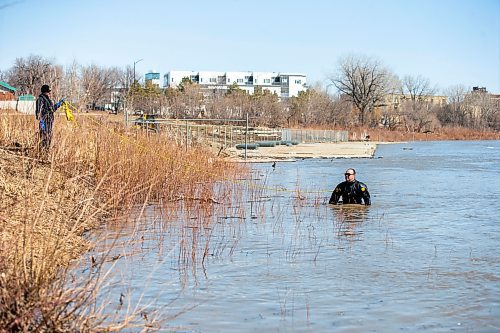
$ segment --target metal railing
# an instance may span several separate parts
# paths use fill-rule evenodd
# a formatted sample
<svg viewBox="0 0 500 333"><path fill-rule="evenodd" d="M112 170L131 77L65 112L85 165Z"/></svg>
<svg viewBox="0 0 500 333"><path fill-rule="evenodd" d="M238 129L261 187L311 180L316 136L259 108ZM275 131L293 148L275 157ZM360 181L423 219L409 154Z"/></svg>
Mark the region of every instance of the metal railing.
<svg viewBox="0 0 500 333"><path fill-rule="evenodd" d="M139 119L129 121L130 124L138 126L144 130L163 134L180 144L186 147L199 143L208 143L217 144L225 148L235 146L239 144L245 144L245 158L246 156L246 148L248 144L266 141L295 141L299 143L332 142L343 142L348 141L348 131L326 130L292 129L276 129L256 127L249 127L247 119Z"/></svg>
<svg viewBox="0 0 500 333"><path fill-rule="evenodd" d="M322 130L300 129L283 129L283 140L294 141L305 143L333 142L344 142L348 141L348 131L328 130Z"/></svg>

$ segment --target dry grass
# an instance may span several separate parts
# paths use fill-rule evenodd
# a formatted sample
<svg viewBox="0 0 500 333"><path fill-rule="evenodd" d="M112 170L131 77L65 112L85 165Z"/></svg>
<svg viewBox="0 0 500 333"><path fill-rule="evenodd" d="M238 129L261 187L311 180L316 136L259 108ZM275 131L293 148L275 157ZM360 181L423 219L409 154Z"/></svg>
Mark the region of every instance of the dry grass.
<svg viewBox="0 0 500 333"><path fill-rule="evenodd" d="M380 128L364 128L361 127L349 129L350 136L349 140L360 140L365 133L369 135L371 141L391 142L412 141L428 141L451 140L500 140L500 133L496 132L481 131L469 129L461 127L442 127L433 132L421 133L415 133L403 131L392 131Z"/></svg>
<svg viewBox="0 0 500 333"><path fill-rule="evenodd" d="M71 262L93 245L84 238L84 233L111 217L127 217L132 208L150 201L176 201L212 204L221 200L220 193L214 198L217 181L230 179L242 171L236 165L223 162L201 148L184 149L162 136L150 136L140 131L127 132L118 124L99 117L77 117L78 124L66 122L61 116L56 118L53 143L49 151L38 152L36 123L33 117L2 113L0 117L0 323L1 331L74 332L115 331L138 324L132 318L138 315L137 311L120 318L120 323L114 322L94 306L95 296L106 272L96 273L105 257L93 263L94 273L80 281L71 278L67 270ZM151 329L155 324L149 319L141 329Z"/></svg>

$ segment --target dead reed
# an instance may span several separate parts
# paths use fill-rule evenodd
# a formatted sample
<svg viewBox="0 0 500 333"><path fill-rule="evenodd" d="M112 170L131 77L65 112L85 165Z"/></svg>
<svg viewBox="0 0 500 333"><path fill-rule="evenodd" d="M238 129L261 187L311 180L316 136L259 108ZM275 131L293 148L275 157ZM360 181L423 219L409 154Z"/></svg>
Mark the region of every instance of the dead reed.
<svg viewBox="0 0 500 333"><path fill-rule="evenodd" d="M460 127L444 127L438 128L434 131L430 132L413 132L397 130L392 131L384 128L366 128L358 127L349 129L350 136L349 140L361 140L365 134L369 135L370 141L390 142L413 141L430 141L453 140L500 140L500 135L498 132L492 132L476 130Z"/></svg>
<svg viewBox="0 0 500 333"><path fill-rule="evenodd" d="M138 205L153 201L182 202L188 207L191 203L212 205L230 195L218 189L218 183L229 181L243 170L234 165L222 162L200 147L187 149L182 148L164 136L150 136L140 131L127 131L119 124L111 122L103 117L77 117L77 123L68 122L56 116L52 146L47 152L37 150L37 126L33 117L12 113L0 115L0 327L7 332L24 331L82 332L115 331L138 324L141 320L132 319L138 312L128 313L116 323L95 306L95 298L106 272L95 273L107 258L102 258L92 263L95 272L81 282L67 274L71 261L93 245L84 237L85 232L113 217L126 217ZM142 330L155 328L154 319L142 320Z"/></svg>

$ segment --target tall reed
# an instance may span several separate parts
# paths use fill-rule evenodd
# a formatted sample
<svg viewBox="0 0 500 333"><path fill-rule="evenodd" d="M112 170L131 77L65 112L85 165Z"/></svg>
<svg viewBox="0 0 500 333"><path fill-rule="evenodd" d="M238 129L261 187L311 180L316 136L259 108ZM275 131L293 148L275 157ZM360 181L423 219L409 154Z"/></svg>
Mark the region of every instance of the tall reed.
<svg viewBox="0 0 500 333"><path fill-rule="evenodd" d="M139 322L131 319L136 313L127 314L116 322L106 316L101 308L95 308L95 298L106 272L96 272L104 258L92 263L95 272L79 282L67 273L71 262L92 246L84 233L111 217L126 216L138 205L153 201L177 201L214 204L221 201L225 191L217 191L219 182L228 182L243 170L232 164L225 163L200 147L182 147L162 135L151 136L139 130L123 128L121 124L112 122L104 117L77 116L77 123L67 122L61 117L56 117L52 146L47 152L37 149L37 125L32 116L0 113L0 326L7 331L48 331L69 332L116 331ZM154 326L150 315L143 328L150 329Z"/></svg>

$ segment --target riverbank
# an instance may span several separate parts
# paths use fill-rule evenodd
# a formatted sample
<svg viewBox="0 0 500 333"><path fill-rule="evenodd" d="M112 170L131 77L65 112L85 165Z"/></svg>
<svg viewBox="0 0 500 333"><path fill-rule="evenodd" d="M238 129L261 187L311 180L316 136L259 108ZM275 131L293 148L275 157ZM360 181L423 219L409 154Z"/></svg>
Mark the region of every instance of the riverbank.
<svg viewBox="0 0 500 333"><path fill-rule="evenodd" d="M496 132L479 131L470 129L457 127L441 128L435 132L415 133L404 131L394 131L378 128L359 128L344 129L349 132L349 142L325 143L302 143L292 146L288 146L278 145L274 147L258 147L258 149L244 151L231 147L221 151L228 160L234 162L250 162L255 163L262 162L285 161L292 161L309 158L369 158L373 157L378 145L402 142L419 141L451 141L455 140L459 141L494 140L500 140L500 133ZM359 141L360 138L370 139L370 141Z"/></svg>
<svg viewBox="0 0 500 333"><path fill-rule="evenodd" d="M119 331L116 327L125 328L156 325L156 319L152 314L147 321L141 315L142 309L127 303L117 309L113 318L108 318L96 304L95 296L107 272L101 271L103 263L114 260L107 252L94 256L83 263L82 255L95 245L85 233L104 223L119 228L131 218L131 211L152 201L173 202L186 201L209 205L214 202L224 202L218 197L214 183L221 179L231 179L244 169L216 158L213 154L200 147L187 150L168 139L158 136L151 137L141 131L126 132L118 125L99 118L80 117L77 124L57 116L54 126L54 137L49 151L37 150L37 125L32 117L13 117L0 115L0 326L10 331L77 331L81 332L104 331ZM69 272L77 262L93 273L76 280Z"/></svg>
<svg viewBox="0 0 500 333"><path fill-rule="evenodd" d="M78 317L77 313L91 309L81 291L91 291L98 280L91 277L86 281L68 279L67 270L72 260L80 258L81 254L89 250L92 245L84 236L85 232L97 226L103 214L96 206L96 192L86 176L62 172L47 156L28 156L23 147L2 147L0 153L0 326L8 332L27 331L64 331L60 328L66 328L70 331L83 331L82 327L87 327L92 318Z"/></svg>
<svg viewBox="0 0 500 333"><path fill-rule="evenodd" d="M245 156L245 150L239 149L232 147L225 150L227 159L233 162L255 162L292 161L309 158L372 158L376 150L377 144L373 142L338 142L336 143L306 143L291 146L279 145L272 147L259 147L253 150L248 149Z"/></svg>
<svg viewBox="0 0 500 333"><path fill-rule="evenodd" d="M20 252L30 253L32 265L43 265L43 261L48 259L43 252L51 244L55 246L48 252L53 252L54 268L67 265L69 261L78 256L89 247L89 243L82 237L83 232L90 229L97 224L98 216L89 210L89 206L83 205L75 206L76 201L93 199L93 190L83 177L72 177L55 170L49 161L22 155L13 150L0 148L0 245L8 244L10 248L22 249L22 251L4 251L2 258L10 266L19 265L18 261L24 259L19 257Z"/></svg>
<svg viewBox="0 0 500 333"><path fill-rule="evenodd" d="M479 140L500 140L500 132L490 131L483 131L460 127L445 127L439 128L434 131L416 132L396 130L392 130L381 128L371 128L355 127L346 129L345 130L349 131L349 140L354 141L359 140L368 136L371 141L380 142L391 142L414 141L435 141L458 140L470 140L474 141Z"/></svg>

